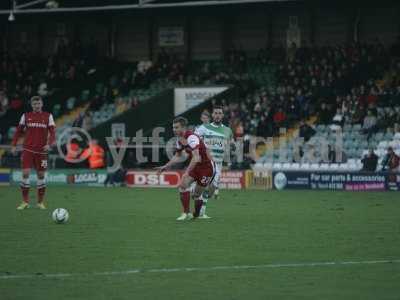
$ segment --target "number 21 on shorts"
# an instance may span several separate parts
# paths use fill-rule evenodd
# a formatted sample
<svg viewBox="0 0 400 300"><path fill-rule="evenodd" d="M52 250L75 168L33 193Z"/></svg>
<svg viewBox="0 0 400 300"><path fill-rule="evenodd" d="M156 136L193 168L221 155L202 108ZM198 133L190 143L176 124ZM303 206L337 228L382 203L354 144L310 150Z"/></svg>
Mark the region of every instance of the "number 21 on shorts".
<svg viewBox="0 0 400 300"><path fill-rule="evenodd" d="M206 176L203 176L201 180L201 182L203 185L207 185L209 182L211 178Z"/></svg>

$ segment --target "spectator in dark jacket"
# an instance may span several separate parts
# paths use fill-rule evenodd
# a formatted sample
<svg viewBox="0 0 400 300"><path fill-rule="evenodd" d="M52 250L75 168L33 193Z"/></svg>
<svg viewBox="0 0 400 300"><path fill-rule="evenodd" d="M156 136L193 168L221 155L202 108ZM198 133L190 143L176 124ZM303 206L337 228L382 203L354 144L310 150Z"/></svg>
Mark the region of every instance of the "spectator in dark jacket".
<svg viewBox="0 0 400 300"><path fill-rule="evenodd" d="M397 156L392 147L389 147L387 151L387 153L382 162L382 170L384 171L388 171L395 172L398 170L400 158Z"/></svg>
<svg viewBox="0 0 400 300"><path fill-rule="evenodd" d="M326 104L327 103L322 103L321 106L320 110L318 113L318 118L317 123L320 124L326 125L329 124L332 118L332 114L330 110L328 108Z"/></svg>
<svg viewBox="0 0 400 300"><path fill-rule="evenodd" d="M304 139L304 141L307 142L316 132L312 127L302 120L300 122L299 133L299 137L305 138Z"/></svg>
<svg viewBox="0 0 400 300"><path fill-rule="evenodd" d="M367 155L365 155L363 159L361 161L363 165L361 171L371 172L375 172L377 168L378 160L378 156L374 153L373 149L370 149Z"/></svg>

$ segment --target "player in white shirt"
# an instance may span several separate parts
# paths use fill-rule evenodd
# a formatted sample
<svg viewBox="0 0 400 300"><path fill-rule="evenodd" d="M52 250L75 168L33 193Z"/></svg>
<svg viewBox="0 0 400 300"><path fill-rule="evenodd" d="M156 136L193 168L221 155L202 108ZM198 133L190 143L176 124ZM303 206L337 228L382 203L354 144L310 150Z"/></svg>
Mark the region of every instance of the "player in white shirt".
<svg viewBox="0 0 400 300"><path fill-rule="evenodd" d="M212 113L212 122L208 124L203 124L196 128L195 133L200 136L203 140L212 157L216 164L216 174L212 183L209 187L207 192L203 193L203 204L199 218L209 218L206 214L206 207L208 199L215 194L218 195L218 188L221 175L223 161L226 154L229 153L229 148L233 138L233 134L231 129L223 124L222 121L224 117L223 108L220 106L214 106Z"/></svg>

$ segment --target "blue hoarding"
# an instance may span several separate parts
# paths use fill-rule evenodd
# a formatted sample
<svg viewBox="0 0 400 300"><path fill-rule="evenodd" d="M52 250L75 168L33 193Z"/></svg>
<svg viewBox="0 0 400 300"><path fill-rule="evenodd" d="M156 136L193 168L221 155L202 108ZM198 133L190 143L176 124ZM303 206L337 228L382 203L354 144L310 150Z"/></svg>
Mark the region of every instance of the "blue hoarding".
<svg viewBox="0 0 400 300"><path fill-rule="evenodd" d="M325 190L365 191L382 191L389 190L396 191L400 190L400 174L388 173L376 173L354 172L321 172L287 171L277 171L273 173L273 184L274 188L279 190L288 189L302 189Z"/></svg>

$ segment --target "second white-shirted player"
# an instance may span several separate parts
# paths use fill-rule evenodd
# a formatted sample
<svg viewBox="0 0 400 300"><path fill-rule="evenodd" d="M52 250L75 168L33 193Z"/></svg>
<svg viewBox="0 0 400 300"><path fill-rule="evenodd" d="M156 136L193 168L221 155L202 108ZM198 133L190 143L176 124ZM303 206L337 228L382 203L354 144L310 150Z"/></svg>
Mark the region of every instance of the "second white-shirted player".
<svg viewBox="0 0 400 300"><path fill-rule="evenodd" d="M204 192L202 196L203 204L201 209L199 218L205 219L209 218L206 214L206 207L208 199L213 196L216 191L218 194L218 188L220 180L223 162L225 156L233 139L233 134L231 129L222 123L224 116L224 114L222 106L214 106L212 112L212 122L208 124L203 124L196 128L195 133L202 138L212 157L216 165L216 174L214 178L213 183L209 186L208 191Z"/></svg>

